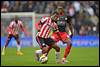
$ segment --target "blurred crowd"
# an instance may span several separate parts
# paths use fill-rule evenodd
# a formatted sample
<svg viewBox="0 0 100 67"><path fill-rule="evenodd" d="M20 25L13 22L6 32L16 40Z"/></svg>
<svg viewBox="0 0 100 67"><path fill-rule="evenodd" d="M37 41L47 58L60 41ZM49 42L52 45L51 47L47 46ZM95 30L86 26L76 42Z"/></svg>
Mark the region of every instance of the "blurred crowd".
<svg viewBox="0 0 100 67"><path fill-rule="evenodd" d="M8 12L34 12L40 14L44 14L48 13L46 14L52 13L52 11L53 11L58 7L63 7L65 11L66 14L71 16L72 18L73 26L74 24L75 35L99 35L99 1L2 1L1 4L1 12L5 13Z"/></svg>

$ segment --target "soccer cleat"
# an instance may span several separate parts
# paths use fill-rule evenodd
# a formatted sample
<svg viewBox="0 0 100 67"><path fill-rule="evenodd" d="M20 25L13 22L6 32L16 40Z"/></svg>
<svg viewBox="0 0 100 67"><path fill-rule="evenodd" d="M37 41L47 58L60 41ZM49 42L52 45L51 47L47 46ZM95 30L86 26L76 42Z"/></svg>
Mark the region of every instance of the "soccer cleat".
<svg viewBox="0 0 100 67"><path fill-rule="evenodd" d="M70 61L66 60L66 58L62 58L62 59L61 63L64 64L67 62L68 62Z"/></svg>
<svg viewBox="0 0 100 67"><path fill-rule="evenodd" d="M19 56L23 55L24 54L20 51L19 50L16 54Z"/></svg>
<svg viewBox="0 0 100 67"><path fill-rule="evenodd" d="M2 55L5 55L5 46L2 51Z"/></svg>
<svg viewBox="0 0 100 67"><path fill-rule="evenodd" d="M35 60L38 61L39 61L39 56L36 52L35 56Z"/></svg>
<svg viewBox="0 0 100 67"><path fill-rule="evenodd" d="M5 52L2 52L2 55L5 55Z"/></svg>

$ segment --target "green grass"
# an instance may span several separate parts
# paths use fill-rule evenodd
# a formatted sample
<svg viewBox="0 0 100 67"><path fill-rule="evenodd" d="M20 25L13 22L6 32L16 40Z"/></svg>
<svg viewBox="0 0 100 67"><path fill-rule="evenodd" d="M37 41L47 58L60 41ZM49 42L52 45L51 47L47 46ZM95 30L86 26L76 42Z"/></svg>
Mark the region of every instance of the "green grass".
<svg viewBox="0 0 100 67"><path fill-rule="evenodd" d="M99 48L90 48L88 47L84 48L86 47L82 48L83 47L79 48L72 48L70 53L67 59L71 62L64 64L57 64L55 60L55 51L53 48L50 52L48 58L48 63L46 64L42 64L39 62L35 61L34 56L35 49L36 50L40 48L34 48L30 47L24 48L26 47L22 48L22 50L24 53L24 55L22 56L17 56L16 53L16 48L7 48L6 53L6 55L5 56L1 56L1 66L99 66ZM61 57L62 59L63 55L65 48L61 48Z"/></svg>

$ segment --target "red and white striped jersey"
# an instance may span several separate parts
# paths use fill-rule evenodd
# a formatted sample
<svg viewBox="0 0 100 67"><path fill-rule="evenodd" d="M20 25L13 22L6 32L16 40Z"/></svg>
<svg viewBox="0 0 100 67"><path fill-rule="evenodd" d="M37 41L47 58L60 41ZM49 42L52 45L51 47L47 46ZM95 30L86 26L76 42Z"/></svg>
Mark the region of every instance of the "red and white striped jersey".
<svg viewBox="0 0 100 67"><path fill-rule="evenodd" d="M17 25L15 21L13 21L11 22L7 29L9 35L10 34L18 34L19 30L21 29L19 29L20 27L23 31L23 26L22 21L18 20L18 21Z"/></svg>
<svg viewBox="0 0 100 67"><path fill-rule="evenodd" d="M49 35L51 31L52 27L53 29L58 27L54 27L56 26L54 21L53 23L50 17L44 17L40 19L40 23L42 24L41 27L40 31L37 33L37 36L44 38L47 38L51 36Z"/></svg>

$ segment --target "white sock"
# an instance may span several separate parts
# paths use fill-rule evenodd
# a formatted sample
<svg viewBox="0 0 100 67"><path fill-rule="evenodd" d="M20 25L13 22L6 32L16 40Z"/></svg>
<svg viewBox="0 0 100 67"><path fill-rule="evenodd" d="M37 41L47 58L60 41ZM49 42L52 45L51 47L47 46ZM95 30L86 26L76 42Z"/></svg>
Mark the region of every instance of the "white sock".
<svg viewBox="0 0 100 67"><path fill-rule="evenodd" d="M2 52L5 52L5 45L2 50Z"/></svg>
<svg viewBox="0 0 100 67"><path fill-rule="evenodd" d="M40 49L41 50L36 50L36 54L42 54L42 50Z"/></svg>
<svg viewBox="0 0 100 67"><path fill-rule="evenodd" d="M21 48L21 46L19 45L17 45L17 51L19 52Z"/></svg>
<svg viewBox="0 0 100 67"><path fill-rule="evenodd" d="M60 62L60 52L56 52L55 55L56 53L56 61L57 63Z"/></svg>

